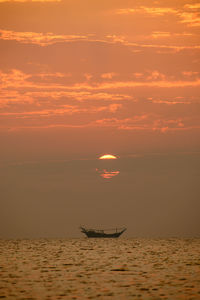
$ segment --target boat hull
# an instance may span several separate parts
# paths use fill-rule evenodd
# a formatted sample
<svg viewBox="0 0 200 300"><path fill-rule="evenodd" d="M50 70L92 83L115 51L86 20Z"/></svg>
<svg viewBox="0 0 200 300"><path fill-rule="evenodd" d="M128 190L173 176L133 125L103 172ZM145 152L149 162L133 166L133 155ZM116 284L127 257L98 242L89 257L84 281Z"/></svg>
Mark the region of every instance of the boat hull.
<svg viewBox="0 0 200 300"><path fill-rule="evenodd" d="M126 229L121 230L123 231L111 233L106 233L103 231L87 230L85 228L81 228L82 233L83 233L89 238L118 238Z"/></svg>

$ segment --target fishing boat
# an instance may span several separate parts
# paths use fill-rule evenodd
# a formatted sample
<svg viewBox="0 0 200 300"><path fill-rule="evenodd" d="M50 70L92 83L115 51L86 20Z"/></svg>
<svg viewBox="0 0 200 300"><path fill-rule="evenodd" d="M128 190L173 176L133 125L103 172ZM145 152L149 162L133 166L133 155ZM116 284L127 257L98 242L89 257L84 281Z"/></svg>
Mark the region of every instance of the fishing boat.
<svg viewBox="0 0 200 300"><path fill-rule="evenodd" d="M82 233L83 233L89 238L118 238L125 230L126 232L126 228L122 228L106 229L102 230L96 229L87 229L81 226L80 228Z"/></svg>

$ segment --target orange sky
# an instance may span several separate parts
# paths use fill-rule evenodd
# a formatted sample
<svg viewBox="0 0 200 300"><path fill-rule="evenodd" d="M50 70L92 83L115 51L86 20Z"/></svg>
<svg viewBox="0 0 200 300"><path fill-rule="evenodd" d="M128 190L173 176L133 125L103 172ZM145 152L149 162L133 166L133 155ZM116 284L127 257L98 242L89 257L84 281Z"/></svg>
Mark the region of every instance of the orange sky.
<svg viewBox="0 0 200 300"><path fill-rule="evenodd" d="M200 84L200 5L198 1L182 0L178 1L130 1L126 0L92 1L73 0L59 1L0 1L0 136L3 143L1 153L2 159L36 155L41 156L47 155L54 156L74 153L86 155L108 152L130 153L144 151L199 151L200 121L200 102L199 98Z"/></svg>
<svg viewBox="0 0 200 300"><path fill-rule="evenodd" d="M114 0L8 1L0 0L0 200L0 237L51 237L82 236L78 228L80 224L91 227L127 227L127 236L158 235L166 236L199 235L200 221L199 186L200 154L200 6L199 1L181 0ZM104 154L116 155L117 159L98 160Z"/></svg>

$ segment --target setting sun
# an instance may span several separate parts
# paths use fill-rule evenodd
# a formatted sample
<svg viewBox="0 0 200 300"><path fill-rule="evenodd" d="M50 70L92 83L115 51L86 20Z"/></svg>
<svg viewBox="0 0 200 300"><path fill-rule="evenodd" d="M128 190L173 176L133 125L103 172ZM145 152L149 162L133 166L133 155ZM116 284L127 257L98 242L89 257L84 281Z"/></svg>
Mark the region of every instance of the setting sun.
<svg viewBox="0 0 200 300"><path fill-rule="evenodd" d="M175 300L200 299L200 200L199 170L200 165L200 0L0 0L0 202L0 299L89 299L170 299ZM126 228L128 229L123 238L119 238Z"/></svg>
<svg viewBox="0 0 200 300"><path fill-rule="evenodd" d="M117 157L113 155L107 154L100 156L99 159L117 159Z"/></svg>

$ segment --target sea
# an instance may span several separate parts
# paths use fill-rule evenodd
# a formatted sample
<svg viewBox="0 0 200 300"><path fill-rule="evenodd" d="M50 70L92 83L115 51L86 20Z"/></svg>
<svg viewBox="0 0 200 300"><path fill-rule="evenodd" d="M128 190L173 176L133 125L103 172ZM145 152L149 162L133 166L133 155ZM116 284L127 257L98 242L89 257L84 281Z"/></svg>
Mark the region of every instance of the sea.
<svg viewBox="0 0 200 300"><path fill-rule="evenodd" d="M26 300L87 299L150 299L154 300L163 299L174 299L195 300L200 299L200 239L196 238L182 239L175 238L165 239L156 239L138 238L128 239L124 238L114 239L98 239L79 238L75 239L26 239L0 240L0 299Z"/></svg>

